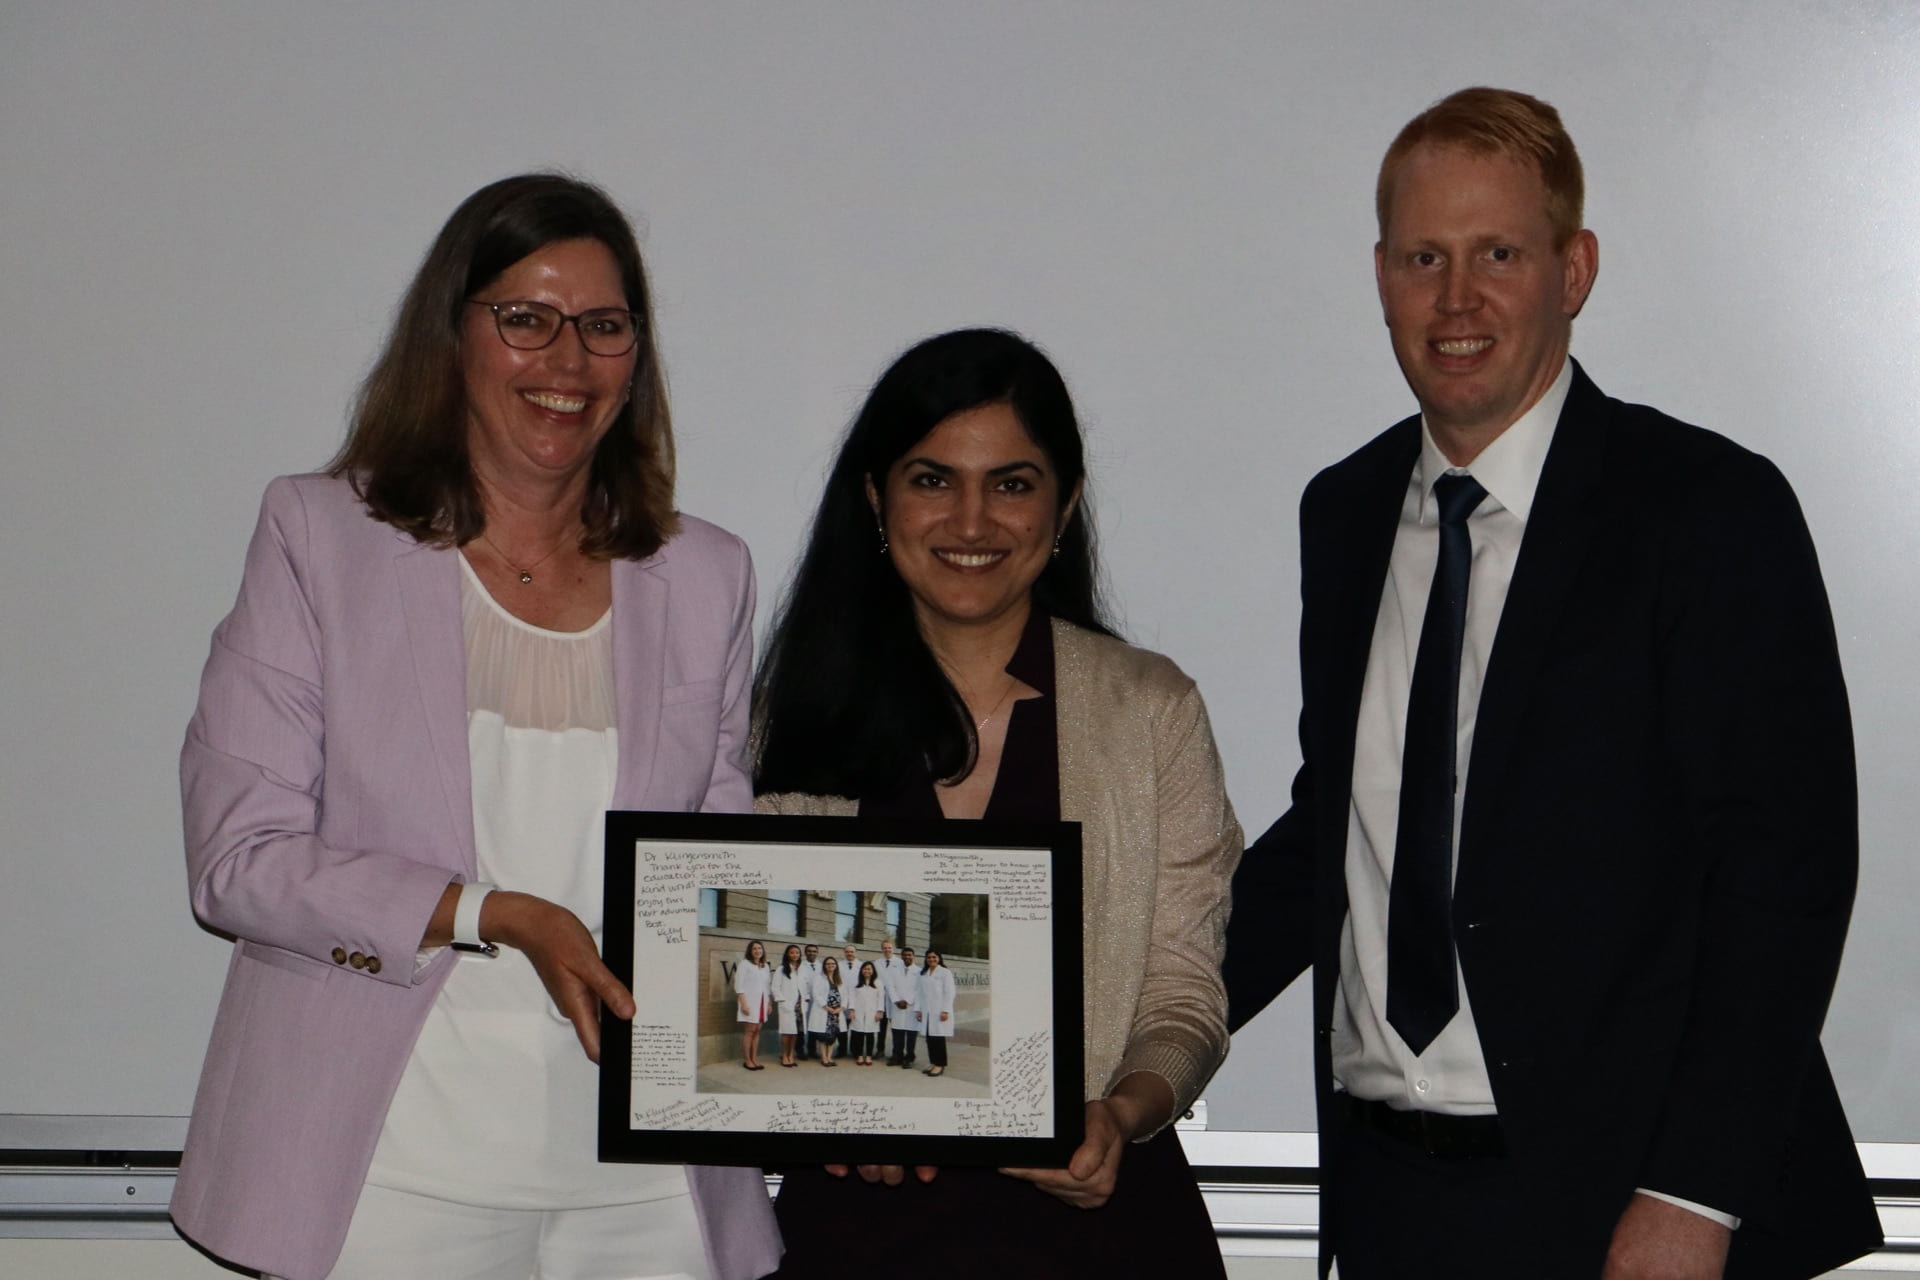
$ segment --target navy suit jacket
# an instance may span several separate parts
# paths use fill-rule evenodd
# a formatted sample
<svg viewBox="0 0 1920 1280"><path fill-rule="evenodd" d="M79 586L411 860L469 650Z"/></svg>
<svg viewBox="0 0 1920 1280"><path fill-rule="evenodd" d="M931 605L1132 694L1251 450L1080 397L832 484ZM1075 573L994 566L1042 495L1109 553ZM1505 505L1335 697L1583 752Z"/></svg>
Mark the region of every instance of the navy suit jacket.
<svg viewBox="0 0 1920 1280"><path fill-rule="evenodd" d="M1636 1187L1649 1187L1738 1215L1729 1276L1812 1276L1879 1245L1879 1226L1818 1039L1850 915L1857 863L1856 797L1849 714L1828 605L1810 537L1791 489L1773 465L1720 436L1603 396L1578 366L1542 474L1483 683L1463 805L1453 910L1459 956L1509 1149L1562 1260L1545 1265L1596 1274L1610 1230ZM1319 1122L1325 1152L1346 1123L1331 1086L1330 1043L1346 897L1344 863L1356 721L1378 605L1421 430L1414 416L1314 478L1302 499L1301 764L1288 812L1248 850L1235 883L1226 967L1232 1026L1241 1025L1311 964ZM1323 1178L1323 1198L1365 1193Z"/></svg>

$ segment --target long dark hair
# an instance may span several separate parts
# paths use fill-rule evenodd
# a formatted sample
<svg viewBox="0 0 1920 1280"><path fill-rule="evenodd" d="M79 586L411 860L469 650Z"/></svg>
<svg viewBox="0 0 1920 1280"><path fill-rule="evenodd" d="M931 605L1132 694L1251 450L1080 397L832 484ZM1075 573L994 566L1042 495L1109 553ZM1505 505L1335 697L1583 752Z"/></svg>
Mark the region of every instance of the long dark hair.
<svg viewBox="0 0 1920 1280"><path fill-rule="evenodd" d="M631 225L600 188L560 174L534 173L497 181L470 195L444 224L406 292L384 349L360 390L348 438L328 468L330 475L347 476L373 516L435 545L463 545L479 536L486 523L467 447L468 413L460 347L466 301L516 263L550 244L577 239L597 240L609 250L618 266L627 305L642 320L630 395L595 451L582 504L582 550L597 557L640 558L652 554L678 527L673 505L675 458L665 384L654 335L650 290Z"/></svg>
<svg viewBox="0 0 1920 1280"><path fill-rule="evenodd" d="M754 783L759 793L788 791L855 798L896 792L921 770L934 779L953 780L970 773L978 749L972 718L918 629L908 589L882 548L865 488L869 479L882 490L889 468L944 420L982 405L1006 403L1054 469L1063 507L1077 490L1081 495L1059 537L1059 548L1031 589L1034 608L1090 630L1112 635L1101 600L1081 433L1066 385L1048 357L1019 335L997 329L968 329L928 338L901 355L878 380L847 433L831 471L805 550L775 620L754 689L758 734Z"/></svg>
<svg viewBox="0 0 1920 1280"><path fill-rule="evenodd" d="M789 944L784 948L780 968L783 975L790 976L797 972L805 963L804 958L799 954L801 950L798 944Z"/></svg>
<svg viewBox="0 0 1920 1280"><path fill-rule="evenodd" d="M878 986L877 968L871 960L862 962L857 973L856 986Z"/></svg>

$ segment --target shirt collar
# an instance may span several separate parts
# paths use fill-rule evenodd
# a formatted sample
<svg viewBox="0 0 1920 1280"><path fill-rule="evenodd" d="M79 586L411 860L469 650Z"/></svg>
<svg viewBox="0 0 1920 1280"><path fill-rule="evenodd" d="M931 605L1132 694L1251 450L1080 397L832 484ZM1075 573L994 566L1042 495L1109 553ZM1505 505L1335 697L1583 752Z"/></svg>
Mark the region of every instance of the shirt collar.
<svg viewBox="0 0 1920 1280"><path fill-rule="evenodd" d="M1437 522L1437 506L1432 497L1433 484L1448 471L1465 471L1474 477L1500 507L1516 514L1524 524L1528 517L1549 448L1571 385L1572 361L1565 360L1557 377L1538 401L1482 451L1467 468L1455 468L1436 445L1423 417L1421 454L1417 474L1422 490L1421 524ZM1493 510L1492 503L1480 510Z"/></svg>

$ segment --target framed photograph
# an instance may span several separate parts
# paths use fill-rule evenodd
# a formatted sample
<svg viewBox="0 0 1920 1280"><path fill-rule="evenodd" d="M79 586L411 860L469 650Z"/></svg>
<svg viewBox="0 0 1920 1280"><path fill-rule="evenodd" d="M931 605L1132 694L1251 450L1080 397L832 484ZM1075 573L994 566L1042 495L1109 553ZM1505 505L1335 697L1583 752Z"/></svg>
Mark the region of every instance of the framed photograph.
<svg viewBox="0 0 1920 1280"><path fill-rule="evenodd" d="M1063 1167L1083 1138L1080 831L1077 823L1007 823L613 811L606 818L604 960L635 996L632 1024L603 1015L599 1116L599 1159L731 1164L857 1163Z"/></svg>

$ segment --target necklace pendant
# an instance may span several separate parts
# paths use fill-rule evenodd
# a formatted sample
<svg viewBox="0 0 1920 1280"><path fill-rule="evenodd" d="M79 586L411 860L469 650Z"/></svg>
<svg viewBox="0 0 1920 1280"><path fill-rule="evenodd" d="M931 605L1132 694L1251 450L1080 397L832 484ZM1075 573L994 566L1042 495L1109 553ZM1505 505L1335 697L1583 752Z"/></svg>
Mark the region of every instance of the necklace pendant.
<svg viewBox="0 0 1920 1280"><path fill-rule="evenodd" d="M523 584L531 584L534 578L530 572L524 570L519 573L519 581Z"/></svg>

